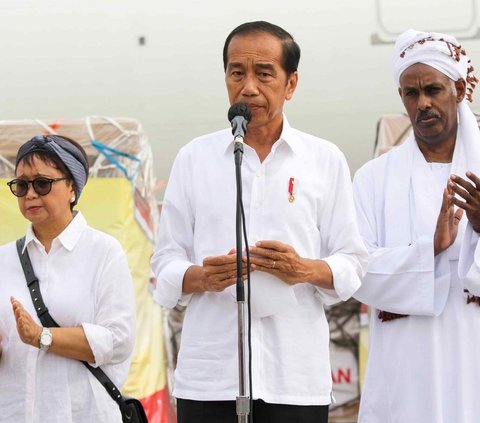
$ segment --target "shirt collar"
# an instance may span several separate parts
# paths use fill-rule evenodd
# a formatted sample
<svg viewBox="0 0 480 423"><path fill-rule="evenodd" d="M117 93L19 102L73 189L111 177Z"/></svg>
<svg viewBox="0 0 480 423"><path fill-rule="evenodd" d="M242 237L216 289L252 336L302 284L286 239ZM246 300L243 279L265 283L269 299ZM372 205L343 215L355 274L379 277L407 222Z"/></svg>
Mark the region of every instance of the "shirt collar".
<svg viewBox="0 0 480 423"><path fill-rule="evenodd" d="M298 142L296 142L296 138L294 132L289 123L284 113L283 115L283 123L282 132L279 139L276 141L272 147L272 152L274 152L280 145L285 144L290 148L293 153L298 154L300 147ZM229 142L225 146L225 154L233 154L234 148L234 141L232 135ZM227 133L231 134L231 131Z"/></svg>
<svg viewBox="0 0 480 423"><path fill-rule="evenodd" d="M85 219L80 211L77 211L73 219L69 224L57 237L58 241L63 245L63 247L69 251L72 251L75 246L80 238L83 231L86 228L87 224ZM40 243L35 234L32 225L30 224L27 229L25 237L25 243L24 250L29 243L33 241L33 242Z"/></svg>

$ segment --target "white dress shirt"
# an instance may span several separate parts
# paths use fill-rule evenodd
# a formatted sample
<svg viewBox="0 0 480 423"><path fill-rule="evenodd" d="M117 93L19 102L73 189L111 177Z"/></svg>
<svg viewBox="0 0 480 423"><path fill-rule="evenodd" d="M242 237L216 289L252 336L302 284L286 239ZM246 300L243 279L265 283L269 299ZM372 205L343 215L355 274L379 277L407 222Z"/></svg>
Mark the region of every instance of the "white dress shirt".
<svg viewBox="0 0 480 423"><path fill-rule="evenodd" d="M26 244L36 276L38 277L43 298L50 313L61 327L83 327L95 359L95 366L101 366L117 386L121 387L126 378L134 345L135 323L135 307L133 286L125 254L117 240L106 234L89 227L79 211L67 228L53 241L49 254L35 236L31 226L27 231ZM79 361L59 356L25 344L20 340L10 302L11 295L16 298L39 324L26 283L14 242L0 247L0 333L2 337L3 354L0 359L0 423L106 423L122 421L118 405L114 402L100 383Z"/></svg>
<svg viewBox="0 0 480 423"><path fill-rule="evenodd" d="M301 257L315 259L324 259L332 270L335 290L325 290L306 283L291 286L268 274L258 271L252 273L252 336L253 396L272 403L325 405L331 402L331 377L329 357L329 331L323 308L326 304L348 299L360 285L360 279L365 266L366 252L357 230L348 168L342 153L331 143L292 129L285 118L281 136L262 163L252 148L245 144L242 168L243 197L249 245L261 240L276 240L293 246ZM157 276L156 300L165 307L172 308L178 303L188 304L183 327L181 345L175 377L174 395L180 398L199 400L234 400L238 392L237 337L237 310L234 285L222 292L211 292L189 295L182 295L182 282L185 271L193 264L200 265L205 257L224 255L235 246L235 224L236 190L232 132L227 129L194 140L180 150L173 166L162 209L158 244L151 264ZM294 202L289 201L289 178L294 178Z"/></svg>

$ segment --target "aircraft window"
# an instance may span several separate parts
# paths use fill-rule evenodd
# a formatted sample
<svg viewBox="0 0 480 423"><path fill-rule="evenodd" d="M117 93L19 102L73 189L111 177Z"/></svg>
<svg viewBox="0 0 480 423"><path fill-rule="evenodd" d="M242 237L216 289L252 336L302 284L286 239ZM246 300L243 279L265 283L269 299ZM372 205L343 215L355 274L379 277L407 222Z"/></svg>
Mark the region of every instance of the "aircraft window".
<svg viewBox="0 0 480 423"><path fill-rule="evenodd" d="M421 1L415 0L375 0L376 26L376 31L371 37L372 44L393 43L400 33L409 28L421 30L430 30L454 35L458 39L473 38L480 39L478 0L456 0L453 6L451 0L425 0Z"/></svg>

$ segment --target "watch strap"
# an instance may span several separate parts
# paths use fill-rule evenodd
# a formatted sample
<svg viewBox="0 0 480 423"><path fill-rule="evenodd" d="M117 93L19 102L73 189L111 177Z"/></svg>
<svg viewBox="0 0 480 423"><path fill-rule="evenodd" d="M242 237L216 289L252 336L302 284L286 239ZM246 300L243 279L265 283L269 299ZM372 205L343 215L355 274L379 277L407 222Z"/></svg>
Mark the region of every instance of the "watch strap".
<svg viewBox="0 0 480 423"><path fill-rule="evenodd" d="M48 351L48 350L51 346L53 341L53 337L51 332L49 328L48 327L44 327L43 326L42 331L39 337L39 346L40 350L44 351ZM50 343L48 344L44 344L42 343L42 339L46 333L50 338Z"/></svg>

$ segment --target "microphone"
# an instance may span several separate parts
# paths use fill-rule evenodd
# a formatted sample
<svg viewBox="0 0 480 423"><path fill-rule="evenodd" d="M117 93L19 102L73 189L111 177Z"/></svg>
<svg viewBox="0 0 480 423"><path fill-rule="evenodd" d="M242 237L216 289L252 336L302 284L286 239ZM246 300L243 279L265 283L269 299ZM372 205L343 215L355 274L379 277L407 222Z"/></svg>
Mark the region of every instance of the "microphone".
<svg viewBox="0 0 480 423"><path fill-rule="evenodd" d="M247 105L243 103L239 102L232 105L228 112L228 119L231 123L232 129L232 133L234 137L235 142L239 142L243 143L244 138L247 130L247 126L251 119L251 112Z"/></svg>

